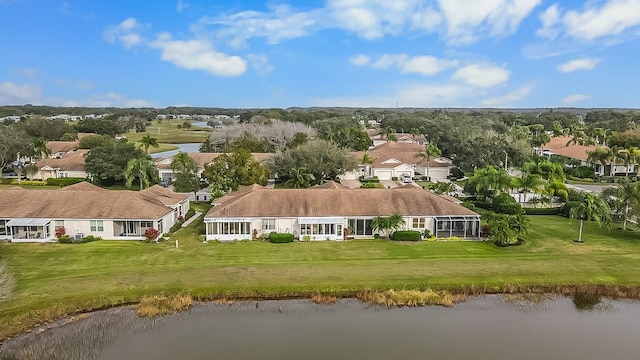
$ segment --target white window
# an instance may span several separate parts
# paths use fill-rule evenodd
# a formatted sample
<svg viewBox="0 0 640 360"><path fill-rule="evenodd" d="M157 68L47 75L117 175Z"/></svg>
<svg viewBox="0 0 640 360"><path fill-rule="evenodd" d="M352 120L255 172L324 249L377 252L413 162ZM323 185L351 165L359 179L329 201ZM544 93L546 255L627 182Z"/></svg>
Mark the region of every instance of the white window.
<svg viewBox="0 0 640 360"><path fill-rule="evenodd" d="M262 219L262 230L265 231L275 231L276 227L275 226L275 219Z"/></svg>
<svg viewBox="0 0 640 360"><path fill-rule="evenodd" d="M54 223L54 229L64 228L64 221L62 220L55 220Z"/></svg>
<svg viewBox="0 0 640 360"><path fill-rule="evenodd" d="M102 232L104 231L103 222L102 220L90 220L90 231L93 232Z"/></svg>
<svg viewBox="0 0 640 360"><path fill-rule="evenodd" d="M251 223L247 222L225 222L221 223L207 223L207 233L210 235L250 235L250 227Z"/></svg>
<svg viewBox="0 0 640 360"><path fill-rule="evenodd" d="M153 228L153 222L151 221L141 221L141 229L146 230L148 228Z"/></svg>
<svg viewBox="0 0 640 360"><path fill-rule="evenodd" d="M424 229L426 226L426 218L413 218L413 228Z"/></svg>
<svg viewBox="0 0 640 360"><path fill-rule="evenodd" d="M59 175L60 178L65 178L69 177L68 173L66 172L60 172Z"/></svg>

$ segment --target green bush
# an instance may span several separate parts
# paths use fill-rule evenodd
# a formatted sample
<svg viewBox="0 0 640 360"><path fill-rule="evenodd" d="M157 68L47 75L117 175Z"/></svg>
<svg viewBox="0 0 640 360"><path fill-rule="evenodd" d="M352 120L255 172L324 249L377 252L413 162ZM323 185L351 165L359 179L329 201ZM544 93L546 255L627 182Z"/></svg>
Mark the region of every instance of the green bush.
<svg viewBox="0 0 640 360"><path fill-rule="evenodd" d="M206 234L206 224L201 220L197 227L197 233L200 235Z"/></svg>
<svg viewBox="0 0 640 360"><path fill-rule="evenodd" d="M570 212L573 207L575 207L579 206L581 202L579 201L570 201L566 203L565 204L561 209L559 213L561 215L565 217L570 217Z"/></svg>
<svg viewBox="0 0 640 360"><path fill-rule="evenodd" d="M57 186L61 186L62 187L71 185L85 181L85 179L83 178L49 178L45 181L47 185Z"/></svg>
<svg viewBox="0 0 640 360"><path fill-rule="evenodd" d="M553 208L523 208L525 212L526 215L559 215L561 211L562 207L555 207Z"/></svg>
<svg viewBox="0 0 640 360"><path fill-rule="evenodd" d="M187 212L185 216L185 220L189 219L195 214L195 210L194 208L190 208L188 212Z"/></svg>
<svg viewBox="0 0 640 360"><path fill-rule="evenodd" d="M398 181L398 177L392 177L392 181Z"/></svg>
<svg viewBox="0 0 640 360"><path fill-rule="evenodd" d="M392 234L391 239L391 240L398 241L420 241L421 239L421 234L419 231L415 231L411 230L412 231L397 231Z"/></svg>
<svg viewBox="0 0 640 360"><path fill-rule="evenodd" d="M274 243L290 243L294 241L294 237L293 234L283 233L271 232L269 235L269 242Z"/></svg>
<svg viewBox="0 0 640 360"><path fill-rule="evenodd" d="M175 224L170 228L169 233L170 234L174 233L179 230L182 226L182 222L178 221L177 220Z"/></svg>
<svg viewBox="0 0 640 360"><path fill-rule="evenodd" d="M426 239L428 239L432 237L433 236L430 231L431 230L425 229L423 232L423 237Z"/></svg>
<svg viewBox="0 0 640 360"><path fill-rule="evenodd" d="M379 239L381 237L379 233L376 233L372 236L374 236L374 239Z"/></svg>
<svg viewBox="0 0 640 360"><path fill-rule="evenodd" d="M23 180L19 182L17 181L19 180L13 180L12 182L11 180L11 185L23 185L38 186L42 186L47 185L47 183L43 181L36 180L32 181L28 180Z"/></svg>
<svg viewBox="0 0 640 360"><path fill-rule="evenodd" d="M63 235L58 239L59 243L66 243L64 244L72 243L72 240L70 236L68 235Z"/></svg>
<svg viewBox="0 0 640 360"><path fill-rule="evenodd" d="M491 210L493 207L491 203L484 201L481 201L477 200L472 202L472 204L477 208L488 210Z"/></svg>
<svg viewBox="0 0 640 360"><path fill-rule="evenodd" d="M381 181L376 177L368 178L360 177L359 180L362 183L378 183Z"/></svg>
<svg viewBox="0 0 640 360"><path fill-rule="evenodd" d="M494 197L492 205L492 210L497 213L504 214L509 214L513 215L518 214L522 212L522 208L511 195L507 194L501 194L495 197Z"/></svg>
<svg viewBox="0 0 640 360"><path fill-rule="evenodd" d="M371 182L362 182L360 188L366 189L377 188L377 183Z"/></svg>

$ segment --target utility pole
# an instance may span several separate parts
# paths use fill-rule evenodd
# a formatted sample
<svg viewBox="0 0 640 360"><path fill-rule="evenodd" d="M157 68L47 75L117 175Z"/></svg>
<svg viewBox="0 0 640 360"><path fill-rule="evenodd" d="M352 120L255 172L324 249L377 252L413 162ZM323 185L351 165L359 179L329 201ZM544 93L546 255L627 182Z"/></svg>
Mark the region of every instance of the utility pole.
<svg viewBox="0 0 640 360"><path fill-rule="evenodd" d="M507 152L503 150L503 151L505 155L504 169L508 172L508 164L507 166L508 158L508 154Z"/></svg>

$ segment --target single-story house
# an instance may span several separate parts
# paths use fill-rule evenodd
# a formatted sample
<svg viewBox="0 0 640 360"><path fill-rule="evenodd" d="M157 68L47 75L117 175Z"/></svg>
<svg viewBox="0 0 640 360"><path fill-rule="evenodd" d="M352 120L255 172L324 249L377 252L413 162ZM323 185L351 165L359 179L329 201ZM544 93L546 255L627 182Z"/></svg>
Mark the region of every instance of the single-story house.
<svg viewBox="0 0 640 360"><path fill-rule="evenodd" d="M176 175L171 167L173 158L164 158L160 159L157 159L156 164L159 174L159 178L162 180L168 179L172 181L176 180ZM189 152L188 156L194 159L198 167L198 174L200 177L204 170L205 166L211 163L216 158L223 153L193 153ZM263 162L275 154L270 153L252 153L252 157L257 161L262 163Z"/></svg>
<svg viewBox="0 0 640 360"><path fill-rule="evenodd" d="M616 175L637 174L637 168L635 164L631 163L627 165L620 161L613 162L608 160L604 166L598 162L594 163L588 160L589 152L596 150L597 146L591 145L569 144L573 137L566 136L552 137L550 142L537 149L538 155L551 157L552 156L558 156L580 161L581 166L590 166L594 168L594 173L599 176L612 175Z"/></svg>
<svg viewBox="0 0 640 360"><path fill-rule="evenodd" d="M48 141L45 146L46 146L50 153L49 158L62 158L66 154L70 153L76 150L78 146L79 142L77 141Z"/></svg>
<svg viewBox="0 0 640 360"><path fill-rule="evenodd" d="M377 177L381 180L391 180L394 178L400 178L407 175L413 178L417 175L426 176L427 161L415 155L426 150L423 144L411 143L387 142L368 151L369 156L374 160L374 164L361 164L358 170L344 174L340 179L355 179L360 176L369 177ZM452 160L443 157L439 157L429 160L429 175L432 182L446 181L453 166ZM364 152L353 153L359 162L361 162Z"/></svg>
<svg viewBox="0 0 640 360"><path fill-rule="evenodd" d="M64 154L58 158L47 158L37 161L38 173L33 177L44 181L49 178L65 178L69 177L78 178L87 178L88 175L85 170L85 158L89 150L76 150Z"/></svg>
<svg viewBox="0 0 640 360"><path fill-rule="evenodd" d="M423 231L428 230L437 237L448 237L455 236L471 239L478 239L480 235L480 215L464 207L430 192L411 185L390 189L348 189L339 185L334 185L305 189L267 189L256 184L215 200L212 207L205 216L206 230L206 239L225 241L253 239L254 235L267 234L271 232L289 233L301 240L343 240L347 234L356 238L371 238L375 235L371 226L374 217L400 214L406 222L402 229Z"/></svg>
<svg viewBox="0 0 640 360"><path fill-rule="evenodd" d="M80 183L56 190L26 190L18 187L0 191L0 239L8 239L13 242L45 242L56 241L56 230L63 228L66 234L73 237L97 236L110 240L143 240L146 228L156 228L160 234L167 232L180 216L184 216L189 209L188 195L180 194L156 185L139 192L103 189L86 182Z"/></svg>

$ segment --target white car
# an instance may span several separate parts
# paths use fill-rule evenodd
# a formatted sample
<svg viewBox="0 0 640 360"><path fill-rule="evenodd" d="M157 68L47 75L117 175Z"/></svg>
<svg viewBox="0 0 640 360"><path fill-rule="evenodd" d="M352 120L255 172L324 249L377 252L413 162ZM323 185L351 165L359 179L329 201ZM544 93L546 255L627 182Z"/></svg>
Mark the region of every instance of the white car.
<svg viewBox="0 0 640 360"><path fill-rule="evenodd" d="M404 174L401 178L402 183L412 183L412 178L408 175Z"/></svg>

